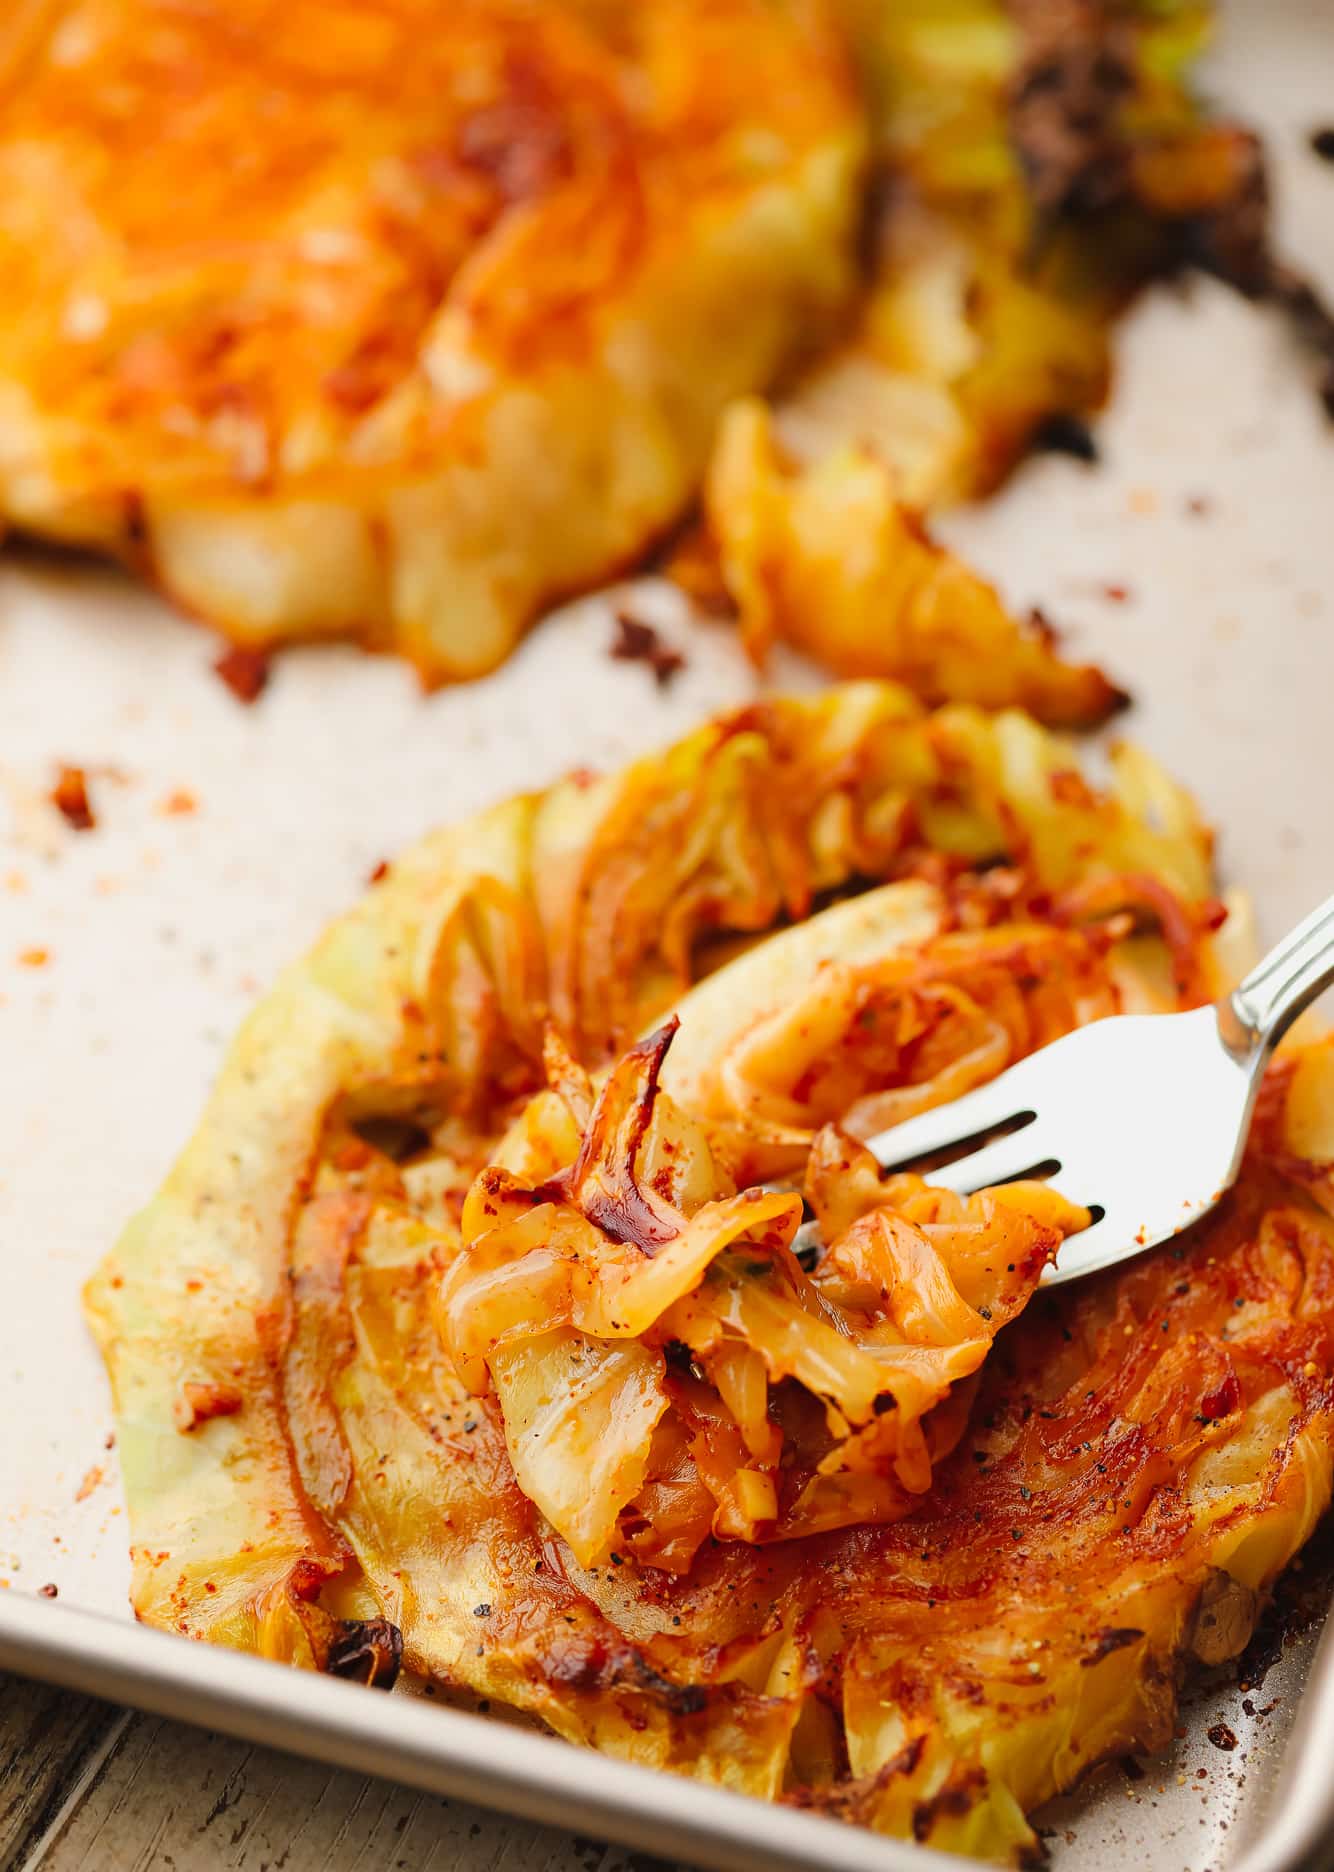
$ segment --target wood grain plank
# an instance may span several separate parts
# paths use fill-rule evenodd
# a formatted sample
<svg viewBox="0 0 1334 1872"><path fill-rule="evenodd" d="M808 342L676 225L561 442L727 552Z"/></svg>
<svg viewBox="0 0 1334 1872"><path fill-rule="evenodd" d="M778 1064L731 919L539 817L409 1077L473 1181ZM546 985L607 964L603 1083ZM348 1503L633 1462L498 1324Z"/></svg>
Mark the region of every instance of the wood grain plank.
<svg viewBox="0 0 1334 1872"><path fill-rule="evenodd" d="M87 1762L123 1717L115 1708L96 1700L10 1676L0 1674L0 1869L21 1864L34 1841L40 1838L64 1802Z"/></svg>
<svg viewBox="0 0 1334 1872"><path fill-rule="evenodd" d="M19 1872L196 1872L458 1872L673 1872L660 1861L599 1842L323 1766L151 1716L133 1716L84 1791L52 1825L25 1859L11 1862Z"/></svg>

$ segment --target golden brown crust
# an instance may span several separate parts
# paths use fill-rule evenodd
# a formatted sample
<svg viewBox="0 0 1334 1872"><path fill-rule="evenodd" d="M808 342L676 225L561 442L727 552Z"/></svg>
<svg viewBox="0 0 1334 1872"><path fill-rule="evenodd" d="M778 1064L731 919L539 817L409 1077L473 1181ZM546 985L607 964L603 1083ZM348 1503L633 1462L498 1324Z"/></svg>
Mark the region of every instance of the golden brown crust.
<svg viewBox="0 0 1334 1872"><path fill-rule="evenodd" d="M0 25L0 263L13 313L0 340L0 501L15 524L127 552L149 566L177 600L243 642L340 632L398 646L432 678L491 667L541 602L623 564L671 519L696 478L721 399L762 383L844 292L860 126L840 45L814 5L735 0L655 0L620 21L578 1L460 0L444 12L426 0L235 0L179 9L158 0L63 0ZM746 321L724 314L744 295Z"/></svg>

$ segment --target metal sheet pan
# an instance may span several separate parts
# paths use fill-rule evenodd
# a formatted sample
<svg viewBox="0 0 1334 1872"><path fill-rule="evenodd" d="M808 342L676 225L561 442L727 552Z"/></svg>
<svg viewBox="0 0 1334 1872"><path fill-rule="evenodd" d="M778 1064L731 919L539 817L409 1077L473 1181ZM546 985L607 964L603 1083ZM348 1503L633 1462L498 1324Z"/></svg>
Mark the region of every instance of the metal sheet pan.
<svg viewBox="0 0 1334 1872"><path fill-rule="evenodd" d="M0 1601L0 1663L188 1721L203 1722L261 1744L303 1751L339 1766L387 1776L433 1792L464 1797L528 1818L600 1832L611 1840L730 1872L951 1872L958 1859L838 1823L633 1766L408 1696L376 1697L358 1687L58 1606L34 1610L13 1597ZM1334 1645L1321 1645L1320 1666L1273 1788L1272 1811L1226 1862L1231 1872L1311 1872L1325 1864L1331 1793L1325 1755L1334 1716ZM1181 1834L1168 1826L1140 1862L1167 1868L1224 1864L1220 1854L1185 1859ZM1132 1847L1107 1835L1088 1864L1104 1867Z"/></svg>
<svg viewBox="0 0 1334 1872"><path fill-rule="evenodd" d="M0 1263L0 1664L432 1787L715 1866L926 1867L922 1852L584 1755L525 1732L166 1640L129 1622L125 1535L104 1381L78 1314L78 1287L125 1217L151 1193L189 1129L228 1036L262 985L357 893L373 864L431 825L578 764L613 765L755 691L730 632L686 621L669 593L646 587L635 598L689 657L681 679L660 694L643 667L610 662L607 603L575 605L540 628L514 662L488 683L423 699L406 670L338 651L293 653L256 709L242 710L211 675L209 641L124 580L83 567L13 557L0 561ZM951 520L948 532L1021 603L1039 602L1140 697L1124 726L1193 783L1222 836L1224 874L1254 892L1262 934L1275 934L1330 888L1334 596L1334 443L1277 324L1206 284L1185 298L1157 293L1129 321L1099 469L1053 459L1033 464L997 502ZM1334 1650L1312 1638L1292 1646L1266 1685L1267 1717L1246 1718L1230 1681L1196 1692L1174 1755L1133 1783L1114 1773L1044 1817L1060 1872L1132 1858L1165 1872L1267 1871L1316 1864L1334 1825L1334 1782L1323 1759L1334 1724ZM1234 0L1213 72L1214 87L1271 135L1284 244L1334 292L1334 171L1308 153L1306 135L1334 114L1334 7L1325 0ZM88 768L99 826L75 835L43 801L58 760ZM1236 1753L1221 1755L1205 1737L1223 1719L1239 1734ZM776 678L809 685L813 674L791 663ZM59 1602L29 1596L50 1580Z"/></svg>

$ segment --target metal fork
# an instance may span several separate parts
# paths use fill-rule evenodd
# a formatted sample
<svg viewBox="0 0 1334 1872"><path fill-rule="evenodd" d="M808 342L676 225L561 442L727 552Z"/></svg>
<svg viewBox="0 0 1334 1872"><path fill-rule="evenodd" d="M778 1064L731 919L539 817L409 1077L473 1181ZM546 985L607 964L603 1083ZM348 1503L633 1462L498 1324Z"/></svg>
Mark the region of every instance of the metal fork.
<svg viewBox="0 0 1334 1872"><path fill-rule="evenodd" d="M887 1172L949 1154L952 1161L929 1168L929 1182L963 1193L1039 1174L1062 1194L1094 1211L1093 1225L1064 1242L1059 1259L1043 1276L1048 1284L1069 1281L1133 1256L1173 1235L1208 1212L1237 1178L1260 1079L1273 1049L1293 1021L1334 979L1334 903L1332 896L1277 945L1232 993L1215 1004L1180 1014L1112 1016L1074 1030L973 1091L865 1141ZM819 1244L813 1224L805 1224L795 1244L799 1250Z"/></svg>

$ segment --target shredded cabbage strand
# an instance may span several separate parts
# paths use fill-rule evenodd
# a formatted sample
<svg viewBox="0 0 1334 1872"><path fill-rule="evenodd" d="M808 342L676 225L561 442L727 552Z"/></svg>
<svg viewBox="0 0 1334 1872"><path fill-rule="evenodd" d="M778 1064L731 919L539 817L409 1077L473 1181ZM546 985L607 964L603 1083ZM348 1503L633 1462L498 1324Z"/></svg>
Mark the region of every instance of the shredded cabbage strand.
<svg viewBox="0 0 1334 1872"><path fill-rule="evenodd" d="M555 1040L544 1049L554 1096L530 1106L523 1152L534 1165L550 1164L552 1136L580 1136L572 1162L540 1180L494 1165L477 1177L463 1209L463 1249L445 1274L435 1302L437 1325L461 1378L475 1394L496 1393L516 1481L585 1566L623 1545L647 1563L685 1571L704 1537L763 1542L902 1515L930 1484L933 1465L957 1440L963 1415L936 1409L980 1367L1000 1326L1021 1310L1064 1236L1086 1224L1088 1215L1041 1185L1011 1187L961 1200L907 1175L883 1181L869 1152L834 1124L807 1133L806 1194L829 1245L810 1274L791 1252L804 1207L796 1189L736 1188L706 1126L661 1090L660 1075L678 1025L675 1018L620 1057L597 1092ZM822 1037L842 1039L833 1008L823 1005ZM805 1049L788 1047L789 1075L808 1072ZM948 1062L938 1069L942 1095L954 1084ZM844 1026L862 1004L854 992L843 1007Z"/></svg>

